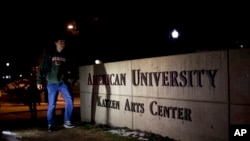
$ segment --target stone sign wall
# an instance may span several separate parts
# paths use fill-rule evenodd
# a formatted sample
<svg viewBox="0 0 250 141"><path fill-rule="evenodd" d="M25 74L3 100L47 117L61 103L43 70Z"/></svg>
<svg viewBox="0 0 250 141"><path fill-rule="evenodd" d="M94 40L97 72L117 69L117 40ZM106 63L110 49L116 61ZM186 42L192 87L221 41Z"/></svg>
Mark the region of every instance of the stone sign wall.
<svg viewBox="0 0 250 141"><path fill-rule="evenodd" d="M250 124L250 92L249 88L250 84L250 49L244 50L225 50L188 54L158 57L107 63L95 65L82 66L79 68L80 76L81 119L82 121L93 122L100 124L106 124L117 127L127 127L131 129L137 129L158 134L179 140L188 141L202 141L228 140L229 136L229 126L232 124Z"/></svg>

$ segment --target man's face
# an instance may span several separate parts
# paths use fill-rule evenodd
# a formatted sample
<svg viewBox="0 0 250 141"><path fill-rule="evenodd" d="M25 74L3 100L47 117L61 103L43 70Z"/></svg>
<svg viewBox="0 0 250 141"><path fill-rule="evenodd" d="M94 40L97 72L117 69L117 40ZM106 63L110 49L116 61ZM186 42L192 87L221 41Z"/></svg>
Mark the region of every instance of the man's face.
<svg viewBox="0 0 250 141"><path fill-rule="evenodd" d="M59 40L55 42L57 50L60 51L64 49L65 45L65 40Z"/></svg>

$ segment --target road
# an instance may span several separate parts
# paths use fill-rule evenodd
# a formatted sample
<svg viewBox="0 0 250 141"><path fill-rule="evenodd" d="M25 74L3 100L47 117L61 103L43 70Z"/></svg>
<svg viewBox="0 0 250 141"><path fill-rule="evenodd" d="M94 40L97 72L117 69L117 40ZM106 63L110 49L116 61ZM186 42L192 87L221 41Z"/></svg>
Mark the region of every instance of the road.
<svg viewBox="0 0 250 141"><path fill-rule="evenodd" d="M25 119L30 118L31 115L30 114L28 105L21 104L15 103L6 102L2 102L1 104L0 111L0 121L9 120L21 119ZM37 105L37 117L40 118L46 117L47 107L47 103L42 102L42 103L39 104L41 105ZM59 101L57 102L56 111L56 115L58 115L62 114L65 105L64 101ZM78 112L79 115L80 110L79 112L80 105L80 98L75 96L74 101L75 112Z"/></svg>

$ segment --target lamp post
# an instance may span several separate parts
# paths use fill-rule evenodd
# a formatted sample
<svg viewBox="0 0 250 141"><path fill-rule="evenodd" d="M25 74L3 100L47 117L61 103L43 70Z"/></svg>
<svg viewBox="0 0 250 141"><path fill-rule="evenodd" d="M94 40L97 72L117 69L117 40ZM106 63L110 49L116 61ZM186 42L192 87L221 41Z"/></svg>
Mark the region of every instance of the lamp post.
<svg viewBox="0 0 250 141"><path fill-rule="evenodd" d="M171 32L171 36L173 39L177 39L179 36L179 32L175 29Z"/></svg>
<svg viewBox="0 0 250 141"><path fill-rule="evenodd" d="M78 31L77 25L75 21L72 21L68 23L67 26L67 31L71 33L73 36L77 36L79 33L79 29Z"/></svg>
<svg viewBox="0 0 250 141"><path fill-rule="evenodd" d="M169 39L170 43L169 41L171 48L171 54L178 54L184 51L186 49L182 49L181 47L180 32L175 28L174 28L170 30L168 34L168 36L170 40Z"/></svg>

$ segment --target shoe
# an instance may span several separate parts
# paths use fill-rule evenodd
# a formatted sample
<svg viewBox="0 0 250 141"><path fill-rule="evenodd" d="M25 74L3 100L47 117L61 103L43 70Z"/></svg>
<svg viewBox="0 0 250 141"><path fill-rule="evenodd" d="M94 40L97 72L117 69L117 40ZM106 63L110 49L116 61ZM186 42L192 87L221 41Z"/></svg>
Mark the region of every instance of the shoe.
<svg viewBox="0 0 250 141"><path fill-rule="evenodd" d="M48 125L48 131L50 132L54 131L54 126L52 125Z"/></svg>
<svg viewBox="0 0 250 141"><path fill-rule="evenodd" d="M62 125L66 128L74 128L75 126L69 121L67 121Z"/></svg>

